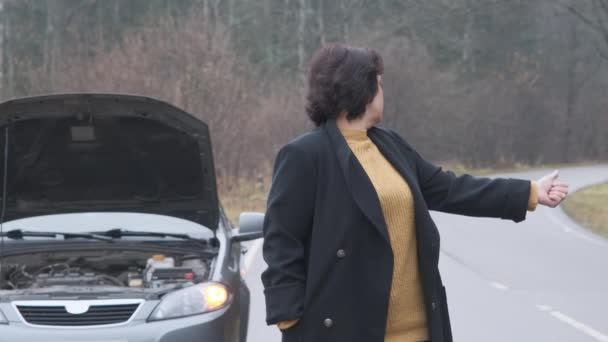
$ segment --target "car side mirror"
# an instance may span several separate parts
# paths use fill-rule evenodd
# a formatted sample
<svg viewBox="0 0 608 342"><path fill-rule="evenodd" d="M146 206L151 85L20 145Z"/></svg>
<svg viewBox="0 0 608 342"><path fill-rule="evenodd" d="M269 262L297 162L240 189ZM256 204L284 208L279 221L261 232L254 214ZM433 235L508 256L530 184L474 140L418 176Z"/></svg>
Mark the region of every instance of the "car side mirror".
<svg viewBox="0 0 608 342"><path fill-rule="evenodd" d="M263 213L251 212L241 212L239 219L239 225L238 232L232 236L232 242L238 242L254 240L263 237L263 224L265 215Z"/></svg>

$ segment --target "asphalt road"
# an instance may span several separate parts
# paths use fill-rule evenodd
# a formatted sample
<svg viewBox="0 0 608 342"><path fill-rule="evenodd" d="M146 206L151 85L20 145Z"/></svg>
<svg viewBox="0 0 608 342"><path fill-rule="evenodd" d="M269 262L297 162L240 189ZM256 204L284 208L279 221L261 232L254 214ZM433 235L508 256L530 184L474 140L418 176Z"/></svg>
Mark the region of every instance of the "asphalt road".
<svg viewBox="0 0 608 342"><path fill-rule="evenodd" d="M441 233L441 249L440 268L447 291L454 338L458 342L512 342L516 341L579 342L608 342L608 241L581 228L566 216L561 209L552 209L540 205L535 212L529 213L526 220L520 223L496 219L475 218L432 212ZM275 326L266 327L264 300L260 274L266 267L261 256L261 239L252 244L243 262L243 273L252 293L248 342L280 342L280 333ZM570 184L571 192L582 187L608 180L608 165L561 169L560 178ZM552 170L498 175L502 177L536 179Z"/></svg>

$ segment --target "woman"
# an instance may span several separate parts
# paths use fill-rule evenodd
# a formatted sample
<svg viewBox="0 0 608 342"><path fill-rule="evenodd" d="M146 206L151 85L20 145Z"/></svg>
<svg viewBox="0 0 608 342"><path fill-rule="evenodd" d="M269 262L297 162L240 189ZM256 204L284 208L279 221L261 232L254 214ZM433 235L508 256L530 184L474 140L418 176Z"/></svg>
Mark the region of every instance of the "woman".
<svg viewBox="0 0 608 342"><path fill-rule="evenodd" d="M423 159L407 141L392 130L376 126L382 118L384 100L382 86L383 61L372 49L330 45L319 50L311 61L307 113L317 128L291 141L280 150L276 158L264 227L263 254L268 266L262 275L265 292L268 324L279 324L284 341L339 342L387 342L452 341L445 290L438 270L439 234L428 210L482 217L495 217L520 222L539 204L555 207L566 197L569 186L557 181L557 171L534 182L525 180L476 178L469 175L457 176Z"/></svg>

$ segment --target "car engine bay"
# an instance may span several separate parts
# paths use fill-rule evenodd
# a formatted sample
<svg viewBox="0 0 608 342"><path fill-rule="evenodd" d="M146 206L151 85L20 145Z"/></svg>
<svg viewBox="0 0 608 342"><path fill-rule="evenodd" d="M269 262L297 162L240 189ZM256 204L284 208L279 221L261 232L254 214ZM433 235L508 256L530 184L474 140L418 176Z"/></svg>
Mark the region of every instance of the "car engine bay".
<svg viewBox="0 0 608 342"><path fill-rule="evenodd" d="M133 251L127 250L81 250L77 251L48 251L8 256L4 257L0 282L0 294L6 294L20 290L42 291L62 289L66 292L84 287L90 289L115 287L145 290L149 289L162 290L191 285L205 281L209 276L211 264L211 259L202 257L197 254L181 254L173 253L169 255L137 250Z"/></svg>

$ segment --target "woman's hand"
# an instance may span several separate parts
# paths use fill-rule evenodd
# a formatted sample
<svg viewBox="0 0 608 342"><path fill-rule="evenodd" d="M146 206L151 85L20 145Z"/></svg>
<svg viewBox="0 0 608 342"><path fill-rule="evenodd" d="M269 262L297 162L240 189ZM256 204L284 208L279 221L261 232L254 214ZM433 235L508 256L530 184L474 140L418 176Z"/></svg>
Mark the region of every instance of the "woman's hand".
<svg viewBox="0 0 608 342"><path fill-rule="evenodd" d="M549 207L554 208L560 204L566 197L568 193L568 184L558 181L559 171L555 169L555 171L537 180L538 192L538 203Z"/></svg>
<svg viewBox="0 0 608 342"><path fill-rule="evenodd" d="M278 326L280 330L285 330L289 329L294 326L299 322L299 319L293 319L295 320L282 321L278 322L277 325Z"/></svg>

